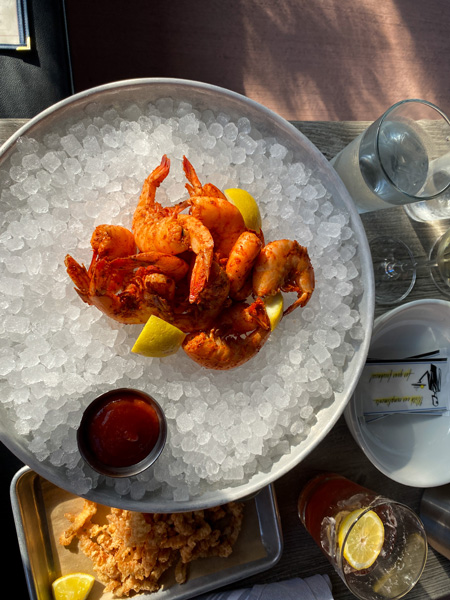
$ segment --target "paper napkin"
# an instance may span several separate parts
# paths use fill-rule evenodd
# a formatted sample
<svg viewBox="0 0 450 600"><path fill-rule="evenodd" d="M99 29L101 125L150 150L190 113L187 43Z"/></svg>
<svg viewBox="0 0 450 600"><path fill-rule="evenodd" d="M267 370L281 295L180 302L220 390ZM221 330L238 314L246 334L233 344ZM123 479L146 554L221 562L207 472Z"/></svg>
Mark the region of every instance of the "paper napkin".
<svg viewBox="0 0 450 600"><path fill-rule="evenodd" d="M193 600L333 600L332 590L330 578L326 575L319 574L304 579L298 578L294 578L284 581L261 585L255 585L254 587L231 591L210 593L199 596Z"/></svg>
<svg viewBox="0 0 450 600"><path fill-rule="evenodd" d="M443 351L437 351L430 355L426 355L397 360L386 360L368 359L362 373L355 392L356 399L363 408L363 416L366 422L393 414L416 414L437 416L449 413L449 388L448 384L449 368L447 357Z"/></svg>

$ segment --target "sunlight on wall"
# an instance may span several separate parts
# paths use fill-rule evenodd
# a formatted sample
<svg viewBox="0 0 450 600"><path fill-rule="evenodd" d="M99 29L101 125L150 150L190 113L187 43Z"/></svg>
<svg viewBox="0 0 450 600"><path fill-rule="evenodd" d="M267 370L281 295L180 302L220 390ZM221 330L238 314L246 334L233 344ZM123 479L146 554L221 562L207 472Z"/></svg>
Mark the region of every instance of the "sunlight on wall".
<svg viewBox="0 0 450 600"><path fill-rule="evenodd" d="M424 19L420 1L409 2L409 9L404 2L369 0L358 4L348 1L337 3L332 0L310 3L297 3L281 0L276 4L260 2L244 13L247 50L243 78L246 95L263 103L288 119L315 120L374 120L392 104L403 98L422 97L433 102L450 104L443 86L447 69L443 59L436 50L443 39L436 35L436 23L441 18L437 12Z"/></svg>

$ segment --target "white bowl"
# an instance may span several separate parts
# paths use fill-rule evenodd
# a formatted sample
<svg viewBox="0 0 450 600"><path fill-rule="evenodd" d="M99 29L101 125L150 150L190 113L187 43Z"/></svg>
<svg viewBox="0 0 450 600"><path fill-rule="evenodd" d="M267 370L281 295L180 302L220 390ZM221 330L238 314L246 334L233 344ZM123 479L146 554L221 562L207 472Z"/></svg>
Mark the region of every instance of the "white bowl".
<svg viewBox="0 0 450 600"><path fill-rule="evenodd" d="M35 471L58 486L101 503L117 506L127 509L154 512L181 511L217 505L226 501L244 497L259 490L286 473L306 457L324 438L342 414L357 382L366 359L373 322L374 302L373 274L367 240L360 218L343 184L326 159L309 140L292 125L266 108L239 94L202 83L171 79L144 79L112 83L77 94L51 107L32 119L9 139L0 151L0 167L16 150L18 141L23 135L38 139L68 123L78 122L89 111L104 111L112 105L121 111L135 103L147 103L171 96L176 102L189 101L196 110L204 111L211 110L248 118L261 134L277 141L300 160L324 186L331 196L331 202L349 216L349 224L357 243L357 254L361 267L359 279L364 291L356 299L363 336L350 342L355 351L345 364L342 389L335 392L332 399L322 405L307 437L300 442L292 444L289 452L285 453L270 466L255 472L248 481L204 489L197 495L188 499L169 499L158 492L146 492L144 496L138 499L117 492L111 482L100 481L82 495L74 487L71 469L53 465L46 456L39 460L29 446L30 440L16 429L7 406L0 405L0 436L6 446ZM164 398L155 390L156 397L164 409ZM130 387L137 387L143 378ZM319 279L315 289L321 289ZM81 397L85 405L89 399ZM8 387L8 376L4 384ZM170 432L167 447L170 443Z"/></svg>
<svg viewBox="0 0 450 600"><path fill-rule="evenodd" d="M442 485L450 482L450 472L447 459L450 455L450 417L445 415L439 416L422 416L418 414L405 415L395 414L366 424L362 417L363 411L362 402L356 400L356 393L349 403L344 413L347 424L353 436L371 462L384 474L396 482L410 486L424 488ZM450 303L444 300L428 299L410 302L395 308L376 319L369 353L370 357L390 359L404 358L440 349L449 351L450 343Z"/></svg>

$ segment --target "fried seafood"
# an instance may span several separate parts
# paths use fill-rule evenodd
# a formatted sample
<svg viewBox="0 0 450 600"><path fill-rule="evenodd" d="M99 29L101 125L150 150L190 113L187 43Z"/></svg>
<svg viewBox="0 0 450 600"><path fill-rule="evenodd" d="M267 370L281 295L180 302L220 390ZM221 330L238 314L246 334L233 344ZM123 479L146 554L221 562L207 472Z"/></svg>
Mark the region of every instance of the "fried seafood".
<svg viewBox="0 0 450 600"><path fill-rule="evenodd" d="M315 288L314 271L307 249L294 240L281 239L265 244L263 232L248 229L238 208L212 183L201 183L192 164L184 156L182 165L187 181L188 198L171 207L164 207L155 200L157 190L169 174L170 162L165 154L160 163L145 180L132 220L132 232L118 225L99 225L91 237L93 256L88 270L68 254L65 260L67 271L83 301L96 307L111 318L123 323L146 323L151 315L158 316L188 334L182 346L189 357L206 368L225 370L236 367L246 362L260 350L270 335L271 329L264 299L282 292L295 292L298 298L284 310L283 317L308 303Z"/></svg>
<svg viewBox="0 0 450 600"><path fill-rule="evenodd" d="M59 537L59 544L69 546L76 536L81 551L92 560L93 568L98 578L105 586L105 592L111 592L117 597L127 597L134 593L158 591L162 586L161 578L168 570L173 569L176 583L181 584L188 579L188 565L196 559L210 557L228 557L232 552L241 530L244 512L244 503L231 502L219 507L183 513L165 514L142 513L110 508L105 523L95 523L98 505L86 499L81 513L65 515L72 525Z"/></svg>
<svg viewBox="0 0 450 600"><path fill-rule="evenodd" d="M83 509L78 514L66 514L65 517L71 522L71 526L62 533L59 539L59 543L64 546L67 546L72 543L73 539L78 536L80 531L84 530L86 525L97 512L97 507L95 503L87 500L84 503Z"/></svg>

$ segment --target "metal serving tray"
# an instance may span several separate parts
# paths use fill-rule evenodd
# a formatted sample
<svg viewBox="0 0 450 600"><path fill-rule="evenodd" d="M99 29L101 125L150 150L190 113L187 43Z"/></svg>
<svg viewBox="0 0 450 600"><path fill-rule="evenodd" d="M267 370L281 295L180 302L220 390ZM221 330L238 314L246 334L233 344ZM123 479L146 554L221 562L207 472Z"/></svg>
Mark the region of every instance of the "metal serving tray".
<svg viewBox="0 0 450 600"><path fill-rule="evenodd" d="M94 573L90 560L80 552L60 546L58 542L59 536L69 523L64 517L64 513L76 510L82 506L83 500L47 481L28 467L24 467L17 472L12 481L10 491L13 514L17 531L20 550L31 600L52 600L51 583L61 575L78 571ZM139 600L184 600L232 583L268 569L277 563L281 556L283 548L280 519L273 486L269 485L252 497L244 501L246 505L242 530L232 555L227 558L207 558L191 563L187 582L181 585L175 583L172 575L167 572L163 589L155 593L138 595ZM107 600L113 596L103 592L103 585L97 580L88 600Z"/></svg>

